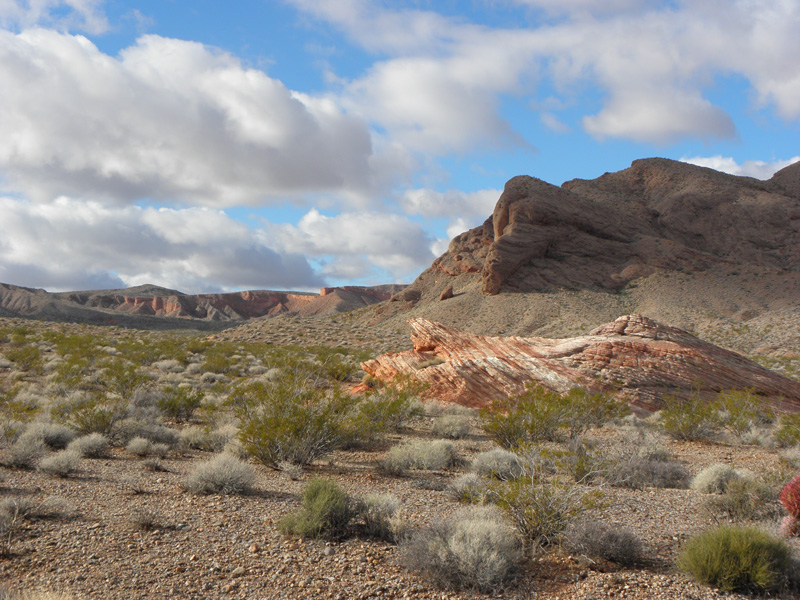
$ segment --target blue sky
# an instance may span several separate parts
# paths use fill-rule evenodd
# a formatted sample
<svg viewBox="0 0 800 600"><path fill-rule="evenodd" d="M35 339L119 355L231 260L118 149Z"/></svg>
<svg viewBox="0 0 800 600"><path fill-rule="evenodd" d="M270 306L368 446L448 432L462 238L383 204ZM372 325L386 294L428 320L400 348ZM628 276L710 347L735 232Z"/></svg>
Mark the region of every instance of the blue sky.
<svg viewBox="0 0 800 600"><path fill-rule="evenodd" d="M764 2L720 0L469 0L240 0L235 3L175 0L130 3L122 0L0 0L0 281L51 290L104 288L153 283L192 292L249 289L313 289L326 285L409 282L441 252L453 235L484 222L508 178L525 173L555 184L624 169L636 158L663 156L762 179L799 158L800 117L800 0Z"/></svg>

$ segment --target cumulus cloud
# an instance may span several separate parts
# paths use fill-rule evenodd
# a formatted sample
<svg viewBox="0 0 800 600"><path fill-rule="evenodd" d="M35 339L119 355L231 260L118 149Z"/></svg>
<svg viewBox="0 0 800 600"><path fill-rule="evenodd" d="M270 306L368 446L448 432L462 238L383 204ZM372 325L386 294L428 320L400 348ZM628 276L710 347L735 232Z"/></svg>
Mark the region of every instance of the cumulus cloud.
<svg viewBox="0 0 800 600"><path fill-rule="evenodd" d="M0 280L26 286L53 289L87 289L102 287L117 287L153 283L190 292L236 289L317 288L325 283L312 268L305 257L290 251L277 251L268 244L262 231L253 231L219 211L205 208L173 209L142 208L137 206L119 208L62 197L50 203L32 203L0 197Z"/></svg>
<svg viewBox="0 0 800 600"><path fill-rule="evenodd" d="M268 202L270 198L321 191L361 197L370 189L371 140L365 122L344 112L333 100L293 92L261 71L245 68L233 56L196 43L147 35L115 58L102 53L86 38L35 28L18 34L0 31L0 77L4 87L0 99L0 170L5 176L5 187L42 202L60 195L106 199L123 203L143 198L197 203L219 207Z"/></svg>
<svg viewBox="0 0 800 600"><path fill-rule="evenodd" d="M789 159L769 162L758 160L750 160L739 163L734 159L730 157L724 157L720 155L706 157L684 157L679 160L687 163L709 168L734 175L747 176L763 180L769 179L778 171L790 165L800 161L800 156L795 156Z"/></svg>
<svg viewBox="0 0 800 600"><path fill-rule="evenodd" d="M105 32L110 28L103 8L104 0L0 0L0 25L4 28L15 28L22 29L34 26L47 26L62 30L78 30L96 34Z"/></svg>
<svg viewBox="0 0 800 600"><path fill-rule="evenodd" d="M376 276L376 267L386 271L398 281L415 277L421 269L427 268L435 257L432 250L435 240L419 225L400 215L377 213L342 213L335 216L327 216L312 208L296 225L271 226L267 229L270 237L280 248L291 249L322 260L325 264L322 272L330 278L359 279Z"/></svg>
<svg viewBox="0 0 800 600"><path fill-rule="evenodd" d="M443 16L430 11L390 8L397 5L359 0L291 0L299 9L335 25L367 50L388 55L359 78L346 83L342 94L349 107L419 151L438 153L470 150L490 144L524 143L502 118L499 99L506 95L532 96L549 83L567 98L599 85L602 105L597 113L584 115L583 128L596 138L622 138L661 145L688 139L730 139L738 135L731 117L709 97L717 76L740 76L751 85L760 106L773 106L784 119L800 118L800 64L794 59L800 52L800 2L789 0L764 5L755 2L622 0L599 3L588 0L507 0L515 4L560 17L556 20L533 20L516 28L494 29ZM554 113L539 116L556 131L563 128Z"/></svg>

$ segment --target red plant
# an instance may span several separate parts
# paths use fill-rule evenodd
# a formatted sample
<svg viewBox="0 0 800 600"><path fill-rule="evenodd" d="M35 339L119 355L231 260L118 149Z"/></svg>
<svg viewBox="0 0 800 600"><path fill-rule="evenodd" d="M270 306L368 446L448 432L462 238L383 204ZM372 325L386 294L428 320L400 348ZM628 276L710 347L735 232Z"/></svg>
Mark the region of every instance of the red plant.
<svg viewBox="0 0 800 600"><path fill-rule="evenodd" d="M800 475L797 475L788 483L784 487L781 493L780 498L781 502L789 514L790 515L796 518L800 518Z"/></svg>

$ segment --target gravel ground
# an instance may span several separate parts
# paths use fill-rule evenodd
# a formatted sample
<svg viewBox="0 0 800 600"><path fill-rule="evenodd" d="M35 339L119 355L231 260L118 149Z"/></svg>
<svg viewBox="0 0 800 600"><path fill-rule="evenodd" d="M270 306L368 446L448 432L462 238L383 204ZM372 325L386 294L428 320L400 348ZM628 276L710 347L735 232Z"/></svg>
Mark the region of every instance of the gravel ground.
<svg viewBox="0 0 800 600"><path fill-rule="evenodd" d="M171 456L162 461L165 471L148 470L143 461L117 448L107 459L82 459L80 473L64 480L40 473L0 469L0 498L25 497L38 502L59 499L65 512L61 517L26 522L12 541L12 557L0 560L0 580L13 590L60 590L81 598L240 598L244 599L323 598L341 599L390 598L446 599L488 597L435 589L400 566L395 545L359 536L332 542L293 539L280 533L275 525L282 515L298 508L303 487L314 474L333 478L354 496L370 493L392 493L400 499L404 518L413 525L435 523L459 508L443 487L461 473L456 471L414 472L404 477L388 477L374 467L389 445L409 438L430 437L430 419L419 419L413 428L395 436L381 450L340 452L307 470L298 482L258 465L255 492L245 496L198 496L185 493L180 482L195 464L209 455L202 452ZM559 549L528 561L514 585L492 597L515 599L587 599L612 598L673 599L738 598L693 583L671 566L683 540L714 522L702 508L702 496L690 490L628 490L603 488L608 505L602 519L635 532L646 545L648 564L636 569L621 569L609 564L599 564ZM713 462L725 462L763 474L781 468L776 452L764 448L669 442L668 449L694 473ZM492 445L473 428L473 435L456 443L464 459ZM595 437L613 447L616 433L603 429Z"/></svg>

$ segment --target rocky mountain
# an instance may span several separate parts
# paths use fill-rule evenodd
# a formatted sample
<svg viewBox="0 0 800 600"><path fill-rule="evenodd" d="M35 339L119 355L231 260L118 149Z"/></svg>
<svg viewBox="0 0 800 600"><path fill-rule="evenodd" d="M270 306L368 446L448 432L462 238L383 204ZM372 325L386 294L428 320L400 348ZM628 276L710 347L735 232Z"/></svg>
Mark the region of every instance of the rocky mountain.
<svg viewBox="0 0 800 600"><path fill-rule="evenodd" d="M391 381L397 375L406 375L428 384L430 397L475 408L485 407L494 399L521 393L529 383L536 383L563 394L576 386L591 392L613 392L643 412L657 410L664 396L673 395L686 398L695 393L707 398L721 391L749 389L783 410L800 411L800 382L781 376L742 356L699 339L682 330L658 323L640 315L627 315L601 326L584 336L566 339L481 336L460 331L421 318L410 321L414 350L386 354L362 364L362 368L377 379Z"/></svg>
<svg viewBox="0 0 800 600"><path fill-rule="evenodd" d="M391 302L372 308L372 323L395 323L419 316L478 333L531 335L557 337L581 334L625 314L642 314L747 353L760 349L800 348L800 162L787 167L766 181L730 175L676 161L655 158L635 161L630 168L589 180L574 180L557 187L534 177L520 176L509 180L491 216L482 225L453 238L447 251Z"/></svg>
<svg viewBox="0 0 800 600"><path fill-rule="evenodd" d="M400 286L323 288L319 294L296 292L268 291L249 291L230 293L192 295L169 289L151 285L118 290L82 291L57 293L0 283L0 316L19 316L38 319L83 322L97 324L113 324L132 327L217 329L251 319L288 313L300 315L315 315L337 313L387 300L398 290Z"/></svg>

